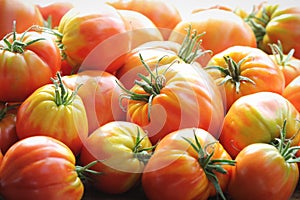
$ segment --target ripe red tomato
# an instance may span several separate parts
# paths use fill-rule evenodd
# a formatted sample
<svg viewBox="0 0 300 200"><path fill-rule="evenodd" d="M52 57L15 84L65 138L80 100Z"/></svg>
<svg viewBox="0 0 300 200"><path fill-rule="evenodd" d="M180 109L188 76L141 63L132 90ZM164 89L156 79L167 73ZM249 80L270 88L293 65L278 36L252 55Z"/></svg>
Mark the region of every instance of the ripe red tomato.
<svg viewBox="0 0 300 200"><path fill-rule="evenodd" d="M285 86L285 81L283 73L279 68L265 52L257 48L245 46L233 46L213 56L206 67L207 71L213 78L223 94L224 103L227 111L233 103L239 98L245 95L263 91L275 92L276 93L281 94Z"/></svg>
<svg viewBox="0 0 300 200"><path fill-rule="evenodd" d="M96 69L109 72L111 73L118 69L122 63L122 60L114 63L119 57L128 52L130 45L130 38L126 28L124 20L114 7L99 1L92 1L93 3L87 3L83 5L78 5L73 8L63 16L57 30L61 33L60 41L63 46L63 51L67 61L72 65L74 69L73 71L78 71L79 68L84 69ZM112 45L112 43L116 44L118 45Z"/></svg>
<svg viewBox="0 0 300 200"><path fill-rule="evenodd" d="M0 3L0 39L1 39L7 34L13 31L13 21L16 21L17 23L16 31L19 33L19 32L23 32L33 25L38 25L42 26L43 24L43 19L41 14L37 7L35 5L28 1L16 0L1 0Z"/></svg>
<svg viewBox="0 0 300 200"><path fill-rule="evenodd" d="M278 149L270 144L260 143L254 143L244 148L237 156L235 160L236 164L232 171L232 175L228 187L229 198L233 200L267 200L286 200L290 199L296 188L299 178L299 172L297 163L293 162L289 162L288 157L283 151L286 148Z"/></svg>
<svg viewBox="0 0 300 200"><path fill-rule="evenodd" d="M19 102L23 101L33 92L40 87L51 82L50 78L54 76L56 72L60 70L61 60L60 50L58 48L56 44L51 38L46 36L46 35L31 31L18 34L14 33L0 41L0 101L7 102Z"/></svg>
<svg viewBox="0 0 300 200"><path fill-rule="evenodd" d="M299 75L286 86L282 94L285 98L291 102L300 113L300 75Z"/></svg>
<svg viewBox="0 0 300 200"><path fill-rule="evenodd" d="M283 125L283 124L286 119L286 138L292 140L292 145L298 145L300 139L300 135L297 134L300 127L300 123L298 121L300 118L300 114L290 102L280 94L269 92L258 92L244 96L235 101L225 116L221 134L220 137L220 141L229 154L234 158L238 155L237 154L247 146L254 143L270 143L275 138L280 138L280 129Z"/></svg>
<svg viewBox="0 0 300 200"><path fill-rule="evenodd" d="M49 29L50 28L54 28L58 27L59 24L61 19L70 9L74 7L74 5L69 1L54 1L56 2L52 2L45 4L38 4L36 5L42 15L44 20L48 22L48 21L50 17L50 23L52 24L48 24ZM50 25L52 26L49 26Z"/></svg>
<svg viewBox="0 0 300 200"><path fill-rule="evenodd" d="M181 15L178 9L174 5L169 2L162 0L106 0L106 3L116 8L117 9L127 10L131 10L139 12L149 18L158 28L161 32L165 40L168 38L170 33L172 30L182 19Z"/></svg>
<svg viewBox="0 0 300 200"><path fill-rule="evenodd" d="M234 12L218 9L207 9L202 11L191 14L191 15L177 24L174 28L170 35L169 40L181 43L184 37L186 27L190 24L193 30L194 28L199 33L206 33L201 37L202 41L201 46L206 50L211 50L214 55L228 48L229 47L238 45L245 46L256 47L256 41L255 36L249 25L240 17L233 13ZM211 57L200 57L200 63L205 66L210 58Z"/></svg>
<svg viewBox="0 0 300 200"><path fill-rule="evenodd" d="M193 127L200 127L208 131L218 138L224 115L224 110L220 92L209 75L204 70L198 66L181 62L181 63L166 64L158 67L152 71L149 69L150 75L137 82L137 84L129 91L124 90L124 97L128 98L127 115L127 120L139 125L144 129L148 131L151 142L154 144L171 132L182 128Z"/></svg>
<svg viewBox="0 0 300 200"><path fill-rule="evenodd" d="M6 199L45 199L43 200L59 199L80 200L83 195L83 185L77 174L75 167L75 157L70 149L63 143L51 137L43 136L33 136L19 141L12 146L3 157L0 169L0 194Z"/></svg>
<svg viewBox="0 0 300 200"><path fill-rule="evenodd" d="M0 104L0 150L4 155L11 145L12 146L16 141L17 143L18 139L16 131L16 124L17 106L15 105L11 105L7 104L3 105Z"/></svg>
<svg viewBox="0 0 300 200"><path fill-rule="evenodd" d="M67 145L73 152L76 156L80 152L82 145L82 140L86 139L88 132L88 123L85 108L83 102L76 92L69 89L63 84L59 73L57 73L57 79L53 80L53 84L48 84L39 88L30 95L19 107L17 115L16 128L18 137L21 139L32 136L39 135L43 135L50 136L61 141Z"/></svg>
<svg viewBox="0 0 300 200"><path fill-rule="evenodd" d="M218 194L222 195L226 189L231 175L232 166L234 162L218 141L209 133L202 129L187 128L173 132L163 138L158 144L153 154L149 160L144 170L142 177L142 185L148 199L153 200L165 199L166 200L177 200L194 199L205 200Z"/></svg>
<svg viewBox="0 0 300 200"><path fill-rule="evenodd" d="M89 176L92 185L97 189L103 192L113 194L117 194L125 192L134 187L139 181L146 163L151 154L152 146L150 141L143 129L142 129L137 125L133 123L121 121L113 121L102 126L96 130L89 136L85 142L79 158L81 164L86 165L95 160L100 161L90 168L91 169L103 174Z"/></svg>
<svg viewBox="0 0 300 200"><path fill-rule="evenodd" d="M126 114L119 105L119 97L122 92L121 88L118 86L116 81L118 80L115 76L109 73L104 71L94 70L88 71L82 71L77 73L73 75L61 77L65 85L72 90L75 90L75 88L82 84L82 85L78 91L78 95L80 96L82 100L87 114L89 133L91 133L99 127L109 122L114 121L126 121Z"/></svg>

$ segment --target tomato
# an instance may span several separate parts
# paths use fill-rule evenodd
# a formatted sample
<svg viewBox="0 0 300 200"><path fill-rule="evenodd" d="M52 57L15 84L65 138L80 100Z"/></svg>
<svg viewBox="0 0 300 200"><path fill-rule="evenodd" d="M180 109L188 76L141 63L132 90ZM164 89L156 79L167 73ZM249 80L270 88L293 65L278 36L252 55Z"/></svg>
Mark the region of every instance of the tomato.
<svg viewBox="0 0 300 200"><path fill-rule="evenodd" d="M171 41L157 41L147 42L139 46L128 53L126 60L123 66L118 70L117 69L116 75L124 85L127 88L132 88L137 75L138 74L148 75L149 73L146 69L141 61L140 55L142 56L144 62L148 65L151 70L154 70L157 65L171 64L171 63L176 61L188 63L195 63L200 64L194 61L199 57L209 52L201 51L203 50L198 48L201 42L197 41L202 35L201 33L199 34L193 30L191 30L191 27L187 27L187 31L185 39L181 44L176 43Z"/></svg>
<svg viewBox="0 0 300 200"><path fill-rule="evenodd" d="M18 32L23 32L33 25L38 25L42 26L43 24L43 19L41 14L37 7L33 4L31 2L19 0L1 0L0 3L0 28L1 26L0 35L0 39L2 39L6 34L10 33L13 29L13 21L17 21L17 25L16 30Z"/></svg>
<svg viewBox="0 0 300 200"><path fill-rule="evenodd" d="M16 128L18 137L21 139L32 136L39 135L43 135L50 136L65 143L72 151L76 155L80 152L82 145L82 141L88 136L88 124L87 117L84 105L81 99L76 92L69 89L63 84L59 73L57 73L57 79L53 80L53 84L48 84L41 87L32 93L20 106L17 115Z"/></svg>
<svg viewBox="0 0 300 200"><path fill-rule="evenodd" d="M170 33L172 30L182 19L181 15L178 9L174 5L169 2L162 0L106 0L106 3L116 8L117 9L127 10L131 10L139 12L149 18L158 28L161 32L165 40L168 38Z"/></svg>
<svg viewBox="0 0 300 200"><path fill-rule="evenodd" d="M300 79L300 75L299 75L286 86L282 94L285 98L291 102L300 113L300 110Z"/></svg>
<svg viewBox="0 0 300 200"><path fill-rule="evenodd" d="M0 194L6 199L43 199L47 200L54 199L80 199L83 195L83 185L76 172L75 165L75 157L70 149L63 143L51 137L43 136L34 136L19 141L12 146L3 157L2 163L0 169Z"/></svg>
<svg viewBox="0 0 300 200"><path fill-rule="evenodd" d="M224 110L220 93L213 81L205 71L200 67L182 62L176 63L159 66L152 71L148 68L150 75L137 82L129 91L124 89L124 99L128 98L127 115L127 120L139 125L144 129L148 131L150 140L154 144L170 132L183 128L192 127L199 127L210 131L215 137L219 137L219 131L223 121L224 114Z"/></svg>
<svg viewBox="0 0 300 200"><path fill-rule="evenodd" d="M51 82L50 78L54 76L56 72L60 70L61 58L60 51L54 41L45 35L31 31L18 34L14 32L9 36L0 41L0 101L7 102L17 102L24 101L33 91L42 86Z"/></svg>
<svg viewBox="0 0 300 200"><path fill-rule="evenodd" d="M261 49L269 53L272 52L269 46L269 44L277 43L278 40L282 42L283 53L287 54L291 49L295 49L294 57L300 58L300 46L299 42L300 38L300 7L281 7L276 4L262 4L254 15L255 17L254 19L250 17L248 21L256 35L258 46Z"/></svg>
<svg viewBox="0 0 300 200"><path fill-rule="evenodd" d="M147 17L139 12L131 10L117 10L124 19L126 23L127 31L130 32L132 39L131 47L132 49L146 42L153 41L162 41L163 37L161 33L154 23Z"/></svg>
<svg viewBox="0 0 300 200"><path fill-rule="evenodd" d="M271 92L258 92L244 96L235 101L225 116L223 125L220 137L220 141L229 154L234 158L236 157L239 152L247 146L253 143L270 143L274 138L278 138L280 135L280 127L282 127L285 120L286 120L286 137L292 140L292 145L297 145L300 139L300 135L297 133L300 127L300 123L296 120L300 120L300 114L292 104L285 98L279 94Z"/></svg>
<svg viewBox="0 0 300 200"><path fill-rule="evenodd" d="M81 164L86 165L95 160L100 161L90 168L91 169L102 173L101 175L89 176L92 185L97 189L105 193L116 194L126 192L138 184L146 162L151 154L152 145L145 132L137 125L133 123L121 121L112 121L100 127L91 134L85 142L79 158Z"/></svg>
<svg viewBox="0 0 300 200"><path fill-rule="evenodd" d="M112 121L126 121L126 114L119 105L119 97L122 92L121 88L116 83L117 79L115 76L107 72L97 70L89 71L81 71L76 74L62 77L64 84L68 87L73 90L77 87L82 84L82 85L78 91L78 94L81 98L85 107L86 112L88 121L89 133L91 133L100 126Z"/></svg>
<svg viewBox="0 0 300 200"><path fill-rule="evenodd" d="M284 54L283 51L282 47L281 42L277 42L280 44L272 44L270 45L272 50L272 55L270 55L271 59L276 63L283 73L285 78L285 86L286 86L295 78L299 75L300 75L300 59L298 59L293 56L294 50L292 49L288 54Z"/></svg>
<svg viewBox="0 0 300 200"><path fill-rule="evenodd" d="M112 73L120 67L121 61L114 63L115 60L124 54L128 52L130 41L126 28L125 22L116 9L102 2L94 2L90 4L86 3L85 5L75 6L63 16L58 27L58 31L61 35L60 38L60 42L63 47L63 51L67 61L74 67L73 71L78 71L79 68L84 69L96 69ZM110 45L113 43L117 44L119 45Z"/></svg>
<svg viewBox="0 0 300 200"><path fill-rule="evenodd" d="M50 24L48 24L48 27L53 28L59 27L58 26L61 19L68 11L74 7L74 6L71 2L67 1L55 1L57 2L52 2L45 4L38 4L36 5L42 15L44 20L48 22L49 18L50 20Z"/></svg>
<svg viewBox="0 0 300 200"><path fill-rule="evenodd" d="M220 9L207 9L202 11L197 12L190 15L185 19L178 23L174 28L170 35L169 40L174 41L181 43L184 37L185 29L189 24L199 33L205 32L202 38L201 36L202 41L201 46L206 50L211 50L214 55L228 48L229 47L238 45L245 46L256 47L256 41L255 36L249 25L240 17L233 13L233 12ZM210 58L201 57L202 61L201 62L204 67Z"/></svg>
<svg viewBox="0 0 300 200"><path fill-rule="evenodd" d="M226 49L218 54L215 54L208 63L206 68L208 73L212 76L224 96L224 103L227 111L232 104L239 98L245 95L263 91L275 92L276 93L281 94L285 86L285 81L283 73L267 54L261 50L257 48L245 46L234 46Z"/></svg>
<svg viewBox="0 0 300 200"><path fill-rule="evenodd" d="M290 142L286 142L284 137L280 138L273 145L264 143L257 143L251 144L244 148L237 156L235 160L236 164L232 171L232 175L228 187L228 193L231 200L241 200L239 199L251 200L255 199L260 200L270 199L271 200L286 200L290 199L298 183L299 177L299 172L297 164L300 160L295 158L295 153L300 147L293 148L289 148Z"/></svg>
<svg viewBox="0 0 300 200"><path fill-rule="evenodd" d="M17 106L15 105L10 105L6 103L4 106L0 105L0 150L4 155L11 145L12 146L16 141L17 143L18 139L16 131L16 124Z"/></svg>
<svg viewBox="0 0 300 200"><path fill-rule="evenodd" d="M234 162L218 141L209 133L202 129L186 128L171 133L163 138L158 144L153 154L150 158L144 170L142 177L142 185L148 199L153 200L160 199L171 200L183 200L194 199L205 200L218 194L224 199L223 191L225 191L231 175L231 169Z"/></svg>

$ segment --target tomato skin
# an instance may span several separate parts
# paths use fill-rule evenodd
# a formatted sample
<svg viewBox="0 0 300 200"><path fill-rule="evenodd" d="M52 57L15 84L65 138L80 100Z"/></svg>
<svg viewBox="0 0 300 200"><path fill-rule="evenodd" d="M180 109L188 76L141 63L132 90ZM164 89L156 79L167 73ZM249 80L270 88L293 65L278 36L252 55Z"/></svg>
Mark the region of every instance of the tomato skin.
<svg viewBox="0 0 300 200"><path fill-rule="evenodd" d="M258 47L267 52L271 54L271 50L268 44L277 43L278 40L282 42L283 51L286 55L291 49L295 49L294 57L300 58L300 45L298 41L300 40L300 7L290 7L282 9L281 7L272 5L265 5L260 9L266 9L270 18L268 22L264 25L266 32L263 38L259 43ZM260 15L261 11L257 14Z"/></svg>
<svg viewBox="0 0 300 200"><path fill-rule="evenodd" d="M224 69L228 69L229 67L224 58L224 56L229 56L234 62L238 63L244 59L247 59L240 65L239 70L240 76L242 76L251 79L255 84L249 81L240 81L239 92L236 92L236 83L230 80L221 85L220 84L225 79L226 75L215 69L210 69L206 71L212 76L216 83L219 87L220 91L223 93L224 103L227 111L233 103L239 98L245 95L252 94L258 92L265 91L274 92L280 94L282 93L285 86L285 80L284 76L282 72L269 56L268 54L261 50L253 47L243 46L233 46L213 56L207 65L207 67L212 66L219 66Z"/></svg>
<svg viewBox="0 0 300 200"><path fill-rule="evenodd" d="M47 200L54 199L80 199L83 195L83 185L76 172L75 167L75 157L70 149L66 145L59 141L47 136L34 136L19 141L10 148L4 156L2 162L0 170L0 194L6 199L43 199Z"/></svg>
<svg viewBox="0 0 300 200"><path fill-rule="evenodd" d="M127 191L137 184L140 178L144 168L144 163L135 156L133 149L137 139L137 131L140 130L140 138L144 137L140 144L140 148L150 148L152 145L145 132L137 125L133 123L121 121L113 121L101 126L90 135L85 142L79 158L81 164L85 165L95 160L99 160L100 161L89 169L104 173L100 175L91 176L92 180L92 185L97 189L103 192L113 194L119 194Z"/></svg>
<svg viewBox="0 0 300 200"><path fill-rule="evenodd" d="M66 56L66 60L72 65L75 71L79 69L96 69L112 73L120 67L121 62L112 63L118 58L127 52L130 45L129 35L126 32L126 28L124 20L120 15L115 8L104 3L99 2L97 3L93 3L92 6L87 5L83 6L75 6L63 16L58 27L58 31L62 34L61 42L64 47L64 52ZM112 42L119 44L114 46L113 47Z"/></svg>
<svg viewBox="0 0 300 200"><path fill-rule="evenodd" d="M231 178L228 187L228 192L230 199L237 200L243 199L246 200L263 200L267 199L274 200L288 200L292 195L297 185L299 177L298 167L296 163L289 163L285 161L283 157L275 147L271 145L262 143L255 143L244 148L236 157L236 165L233 169Z"/></svg>
<svg viewBox="0 0 300 200"><path fill-rule="evenodd" d="M17 136L16 129L16 122L17 108L13 108L9 110L5 111L3 110L5 109L4 106L0 106L0 149L3 154L5 154L8 149L16 142L19 140ZM1 115L2 113L3 115L3 116Z"/></svg>
<svg viewBox="0 0 300 200"><path fill-rule="evenodd" d="M179 44L173 42L163 41L159 47L156 42L148 42L141 45L134 49L127 55L126 60L124 64L121 68L117 70L116 75L126 88L130 89L135 85L134 81L138 78L138 74L148 75L149 73L143 65L141 61L140 54L145 62L153 71L157 65L160 59L159 65L169 64L176 60L180 60L177 54L179 50L180 46Z"/></svg>
<svg viewBox="0 0 300 200"><path fill-rule="evenodd" d="M285 82L285 87L294 79L298 76L300 75L300 59L298 59L292 56L285 64L281 64L276 62L276 59L274 55L270 55L271 59L275 62L283 73L284 74ZM286 59L287 57L287 55L283 55L283 59Z"/></svg>
<svg viewBox="0 0 300 200"><path fill-rule="evenodd" d="M254 34L249 25L243 21L243 19L235 14L233 12L219 9L209 9L191 14L189 17L183 20L176 25L172 31L168 40L177 42L181 43L184 37L185 29L189 24L199 33L206 33L201 37L202 41L201 46L206 50L212 50L213 55L218 53L228 48L229 47L238 45L245 46L256 47L256 39ZM210 57L209 57L201 62L204 66L206 65ZM199 59L203 59L201 56ZM222 33L222 36L219 34Z"/></svg>
<svg viewBox="0 0 300 200"><path fill-rule="evenodd" d="M65 76L62 78L65 85L73 90L81 84L83 84L78 91L78 94L81 98L85 107L87 115L88 121L89 133L91 133L99 127L109 122L114 121L126 121L126 114L121 108L119 104L119 97L122 92L121 88L117 85L116 81L118 80L115 76L109 73L104 71L94 70L88 70L86 71L82 71L70 76Z"/></svg>
<svg viewBox="0 0 300 200"><path fill-rule="evenodd" d="M165 84L160 91L161 92L152 99L150 115L148 111L149 103L145 101L132 100L128 100L127 113L127 120L139 125L144 129L148 131L150 140L154 144L170 132L183 128L192 127L199 127L209 131L217 138L219 137L219 132L224 116L224 110L220 92L207 73L201 67L183 63L175 63L170 66L169 64L158 67L156 70L158 74L164 74L165 80ZM147 94L140 86L136 85L129 91L139 94Z"/></svg>
<svg viewBox="0 0 300 200"><path fill-rule="evenodd" d="M42 16L37 7L33 4L29 2L20 0L4 0L0 1L0 28L1 26L0 35L0 39L1 39L7 34L13 31L13 21L15 20L17 25L16 26L16 31L19 32L23 32L33 25L38 25L42 26L43 24L43 20Z"/></svg>
<svg viewBox="0 0 300 200"><path fill-rule="evenodd" d="M49 28L54 28L58 27L59 23L61 19L68 11L74 7L74 6L71 2L65 1L60 1L58 2L51 2L47 4L38 4L36 5L42 15L44 20L47 21L49 17L51 17L51 21L52 27Z"/></svg>
<svg viewBox="0 0 300 200"><path fill-rule="evenodd" d="M291 102L300 113L300 110L300 79L300 75L299 75L286 86L282 94L285 98Z"/></svg>
<svg viewBox="0 0 300 200"><path fill-rule="evenodd" d="M32 93L20 106L17 115L16 128L18 137L21 139L32 136L39 135L44 135L53 137L63 142L72 150L75 155L79 153L82 146L82 141L87 137L88 131L88 123L84 105L80 97L76 95L73 102L68 105L62 105L58 106L55 101L55 88L53 84L48 84L41 87ZM72 92L69 88L68 92Z"/></svg>
<svg viewBox="0 0 300 200"><path fill-rule="evenodd" d="M295 135L300 127L300 125L298 121L300 117L299 113L293 105L285 98L277 93L267 92L260 92L248 95L239 98L236 102L234 102L225 116L223 126L220 137L220 141L229 154L234 158L237 156L240 151L248 145L259 142L264 143L270 143L275 138L280 137L280 126L281 128L285 120L287 120L286 127L286 137L289 138L295 137L292 140L292 145L297 145L300 139L300 135Z"/></svg>
<svg viewBox="0 0 300 200"><path fill-rule="evenodd" d="M148 199L153 200L163 199L168 200L182 200L195 199L204 200L216 195L216 191L213 185L206 176L203 169L198 162L198 153L182 138L184 137L195 142L193 131L196 130L196 135L201 145L204 147L209 144L213 143L214 153L211 159L226 159L231 160L231 158L223 148L211 134L202 129L185 128L171 133L164 137L158 144L153 155L148 162L144 170L142 177L142 185ZM215 173L223 190L227 187L231 174L231 166L224 165L224 170L225 168L228 174ZM175 191L181 191L179 192L173 192Z"/></svg>
<svg viewBox="0 0 300 200"><path fill-rule="evenodd" d="M168 38L172 30L182 19L181 15L177 8L170 3L162 0L106 0L106 3L116 8L116 9L131 10L139 12L149 18L158 28L161 32L163 36L164 40Z"/></svg>
<svg viewBox="0 0 300 200"><path fill-rule="evenodd" d="M53 40L45 35L35 32L27 32L22 41L26 43L39 38L44 38L44 40L38 41L26 46L23 53L15 53L4 49L0 49L0 101L9 102L20 102L25 100L33 91L42 86L51 82L50 78L54 76L56 72L60 70L61 60L60 51ZM0 47L6 47L3 40L0 43ZM20 39L22 34L16 34L17 39ZM8 37L8 41L12 42L13 36Z"/></svg>

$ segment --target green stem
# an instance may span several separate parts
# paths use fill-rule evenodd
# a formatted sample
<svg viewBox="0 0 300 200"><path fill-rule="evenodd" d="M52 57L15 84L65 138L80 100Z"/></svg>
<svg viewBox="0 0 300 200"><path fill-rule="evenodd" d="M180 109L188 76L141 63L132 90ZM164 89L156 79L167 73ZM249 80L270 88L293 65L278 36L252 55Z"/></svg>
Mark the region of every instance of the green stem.
<svg viewBox="0 0 300 200"><path fill-rule="evenodd" d="M75 166L75 169L77 173L79 178L83 181L88 180L88 181L90 180L89 177L90 174L95 175L102 175L103 173L104 172L100 172L93 170L90 169L90 168L97 164L97 163L101 161L95 160L84 166Z"/></svg>
<svg viewBox="0 0 300 200"><path fill-rule="evenodd" d="M57 79L51 78L52 81L55 87L55 102L57 106L63 105L66 106L72 104L77 95L79 89L82 85L83 84L78 85L75 89L74 91L71 91L63 84L62 79L60 72L57 72L56 75Z"/></svg>
<svg viewBox="0 0 300 200"><path fill-rule="evenodd" d="M234 160L216 159L212 159L213 153L214 155L214 150L211 151L213 152L204 151L196 135L195 130L194 131L194 137L195 143L189 139L184 137L182 138L186 141L187 141L198 154L198 161L200 165L204 171L206 175L209 180L214 186L217 192L221 197L223 200L227 200L220 186L219 181L215 173L217 172L220 173L225 174L228 172L221 166L225 165L229 165L234 166L236 162ZM204 149L205 149L209 146L213 145L216 143L212 143L207 145Z"/></svg>
<svg viewBox="0 0 300 200"><path fill-rule="evenodd" d="M291 49L287 55L285 57L285 54L283 52L283 48L281 43L278 39L277 44L269 44L270 47L273 55L275 58L276 64L277 64L284 67L285 66L287 66L293 56L295 49Z"/></svg>

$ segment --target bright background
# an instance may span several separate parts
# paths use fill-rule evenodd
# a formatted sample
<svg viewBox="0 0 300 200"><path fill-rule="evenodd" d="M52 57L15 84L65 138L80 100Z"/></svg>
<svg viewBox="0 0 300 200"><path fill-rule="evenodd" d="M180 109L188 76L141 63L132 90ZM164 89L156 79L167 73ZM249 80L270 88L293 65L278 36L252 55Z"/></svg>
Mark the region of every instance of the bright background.
<svg viewBox="0 0 300 200"><path fill-rule="evenodd" d="M233 9L238 8L242 8L246 10L247 11L251 11L253 7L253 5L257 5L261 3L262 2L266 2L272 4L278 4L284 7L295 6L299 6L300 8L300 0L270 0L266 1L262 0L163 0L170 2L176 6L177 6L178 10L182 13L183 17L188 13L190 13L193 9L200 8L207 8L211 6L218 5L223 5ZM37 4L46 4L50 2L57 1L61 1L59 0L28 0L31 1ZM75 4L83 4L88 2L90 1L82 0L62 0L65 1L69 1ZM96 1L98 0L94 0L92 1ZM101 1L103 0L99 0L97 1Z"/></svg>

